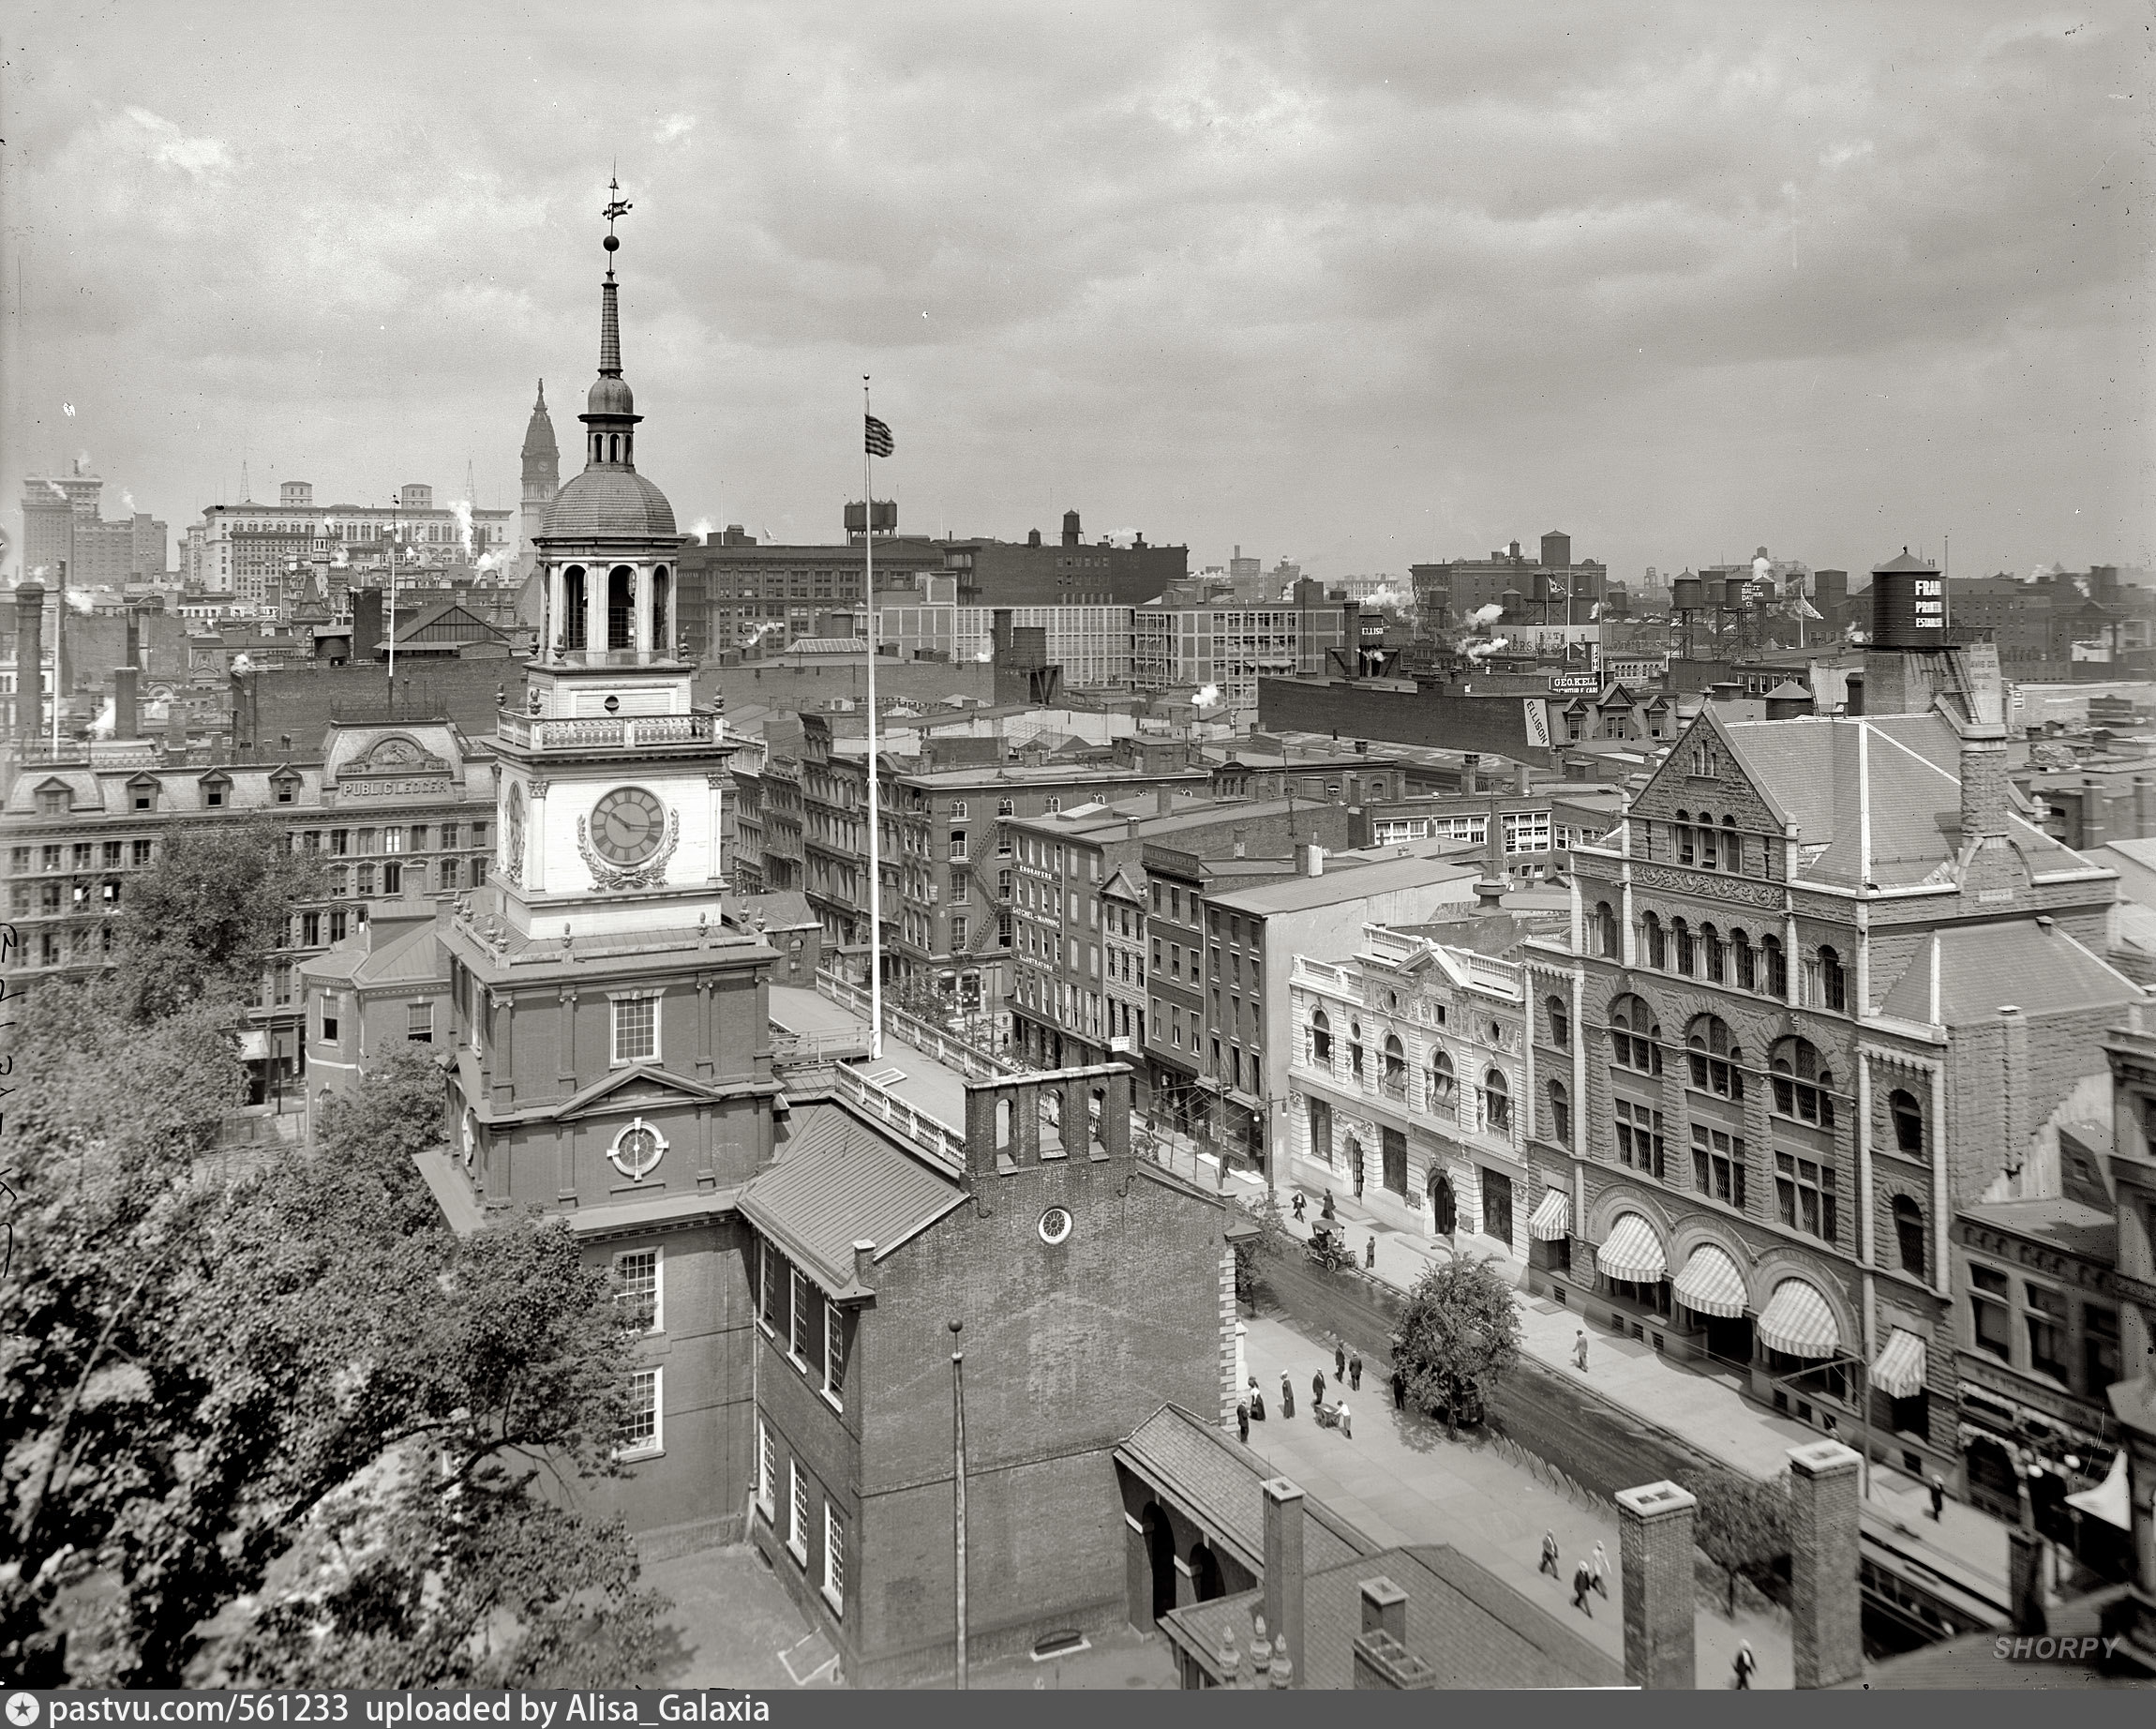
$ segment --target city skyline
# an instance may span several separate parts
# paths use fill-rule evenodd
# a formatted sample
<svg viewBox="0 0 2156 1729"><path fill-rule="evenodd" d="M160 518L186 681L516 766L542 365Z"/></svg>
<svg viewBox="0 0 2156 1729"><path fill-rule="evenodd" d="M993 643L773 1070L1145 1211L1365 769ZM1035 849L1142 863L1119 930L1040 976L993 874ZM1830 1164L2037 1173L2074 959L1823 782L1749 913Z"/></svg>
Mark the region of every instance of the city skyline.
<svg viewBox="0 0 2156 1729"><path fill-rule="evenodd" d="M616 164L636 211L621 226L626 366L644 396L649 469L689 528L736 521L779 540L831 541L856 481L852 395L865 370L901 446L883 473L907 531L1023 536L1078 508L1090 536L1131 528L1220 564L1233 546L1336 577L1484 552L1557 527L1615 575L1773 553L1861 571L1906 543L1937 558L1951 534L1956 573L2149 562L2144 218L2132 208L2139 158L2128 67L2148 52L2122 8L2082 20L2013 8L1824 8L1767 22L1683 8L1645 22L1588 11L1360 14L1353 35L1327 34L1314 8L1155 8L1085 27L1012 13L978 31L955 9L663 8L607 23L615 53L593 54L587 13L466 12L448 32L395 5L292 18L235 4L118 31L37 7L12 21L8 229L20 273L0 287L9 390L0 487L86 459L112 493L181 527L204 506L306 478L321 500L367 504L415 479L488 508L516 504L516 452L538 375L567 414L588 371L605 173ZM333 53L339 38L419 48Z"/></svg>

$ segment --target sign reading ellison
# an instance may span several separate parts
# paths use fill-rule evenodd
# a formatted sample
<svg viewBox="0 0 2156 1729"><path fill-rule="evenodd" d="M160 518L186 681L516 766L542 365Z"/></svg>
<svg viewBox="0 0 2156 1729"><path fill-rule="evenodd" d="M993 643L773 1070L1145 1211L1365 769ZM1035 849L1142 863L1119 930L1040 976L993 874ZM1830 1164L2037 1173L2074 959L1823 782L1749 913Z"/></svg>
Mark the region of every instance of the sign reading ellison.
<svg viewBox="0 0 2156 1729"><path fill-rule="evenodd" d="M340 797L448 797L454 795L454 783L447 778L438 779L352 779L339 781L337 789Z"/></svg>

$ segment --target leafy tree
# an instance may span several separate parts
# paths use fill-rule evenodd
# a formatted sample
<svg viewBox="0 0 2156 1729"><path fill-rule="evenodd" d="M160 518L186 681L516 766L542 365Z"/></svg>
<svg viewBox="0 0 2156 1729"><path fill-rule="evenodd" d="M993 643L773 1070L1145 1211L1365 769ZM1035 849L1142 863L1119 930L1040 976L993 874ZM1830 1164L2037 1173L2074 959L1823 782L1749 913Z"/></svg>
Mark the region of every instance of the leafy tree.
<svg viewBox="0 0 2156 1729"><path fill-rule="evenodd" d="M627 1536L577 1506L583 1483L614 1469L629 1347L605 1271L586 1266L573 1235L533 1216L460 1239L444 1227L409 1155L441 1120L441 1075L422 1052L391 1056L329 1121L320 1146L221 1186L196 1175L198 1102L142 1101L139 1073L183 1078L188 1049L236 1090L238 1063L212 1004L119 1033L85 992L38 1005L18 1050L29 1075L59 1077L67 1105L10 1116L0 1150L18 1193L13 1259L0 1274L0 1672L48 1685L178 1686L204 1676L205 1621L241 1616L211 1657L218 1674L288 1684L532 1684L629 1677L650 1647L658 1601L639 1587ZM101 1094L68 1045L117 1053Z"/></svg>
<svg viewBox="0 0 2156 1729"><path fill-rule="evenodd" d="M1478 1419L1497 1380L1514 1365L1520 1354L1520 1326L1508 1286L1483 1263L1454 1258L1430 1267L1409 1292L1393 1338L1394 1361L1405 1376L1408 1391L1422 1409L1444 1412L1450 1439L1462 1414Z"/></svg>
<svg viewBox="0 0 2156 1729"><path fill-rule="evenodd" d="M1761 1481L1731 1471L1716 1469L1687 1485L1698 1499L1694 1541L1725 1575L1728 1613L1733 1616L1738 1576L1769 1570L1789 1552L1789 1494L1779 1482Z"/></svg>
<svg viewBox="0 0 2156 1729"><path fill-rule="evenodd" d="M1257 1234L1234 1244L1236 1300L1254 1308L1260 1279L1260 1269L1264 1255L1283 1254L1293 1245L1277 1193L1268 1189L1262 1197L1247 1199L1241 1204L1257 1227Z"/></svg>
<svg viewBox="0 0 2156 1729"><path fill-rule="evenodd" d="M240 1002L257 994L266 955L282 946L296 903L324 894L323 868L315 854L292 850L292 834L266 814L237 823L207 822L186 825L172 831L154 864L131 879L116 923L117 975L132 985L134 1017L146 1022L200 1001Z"/></svg>

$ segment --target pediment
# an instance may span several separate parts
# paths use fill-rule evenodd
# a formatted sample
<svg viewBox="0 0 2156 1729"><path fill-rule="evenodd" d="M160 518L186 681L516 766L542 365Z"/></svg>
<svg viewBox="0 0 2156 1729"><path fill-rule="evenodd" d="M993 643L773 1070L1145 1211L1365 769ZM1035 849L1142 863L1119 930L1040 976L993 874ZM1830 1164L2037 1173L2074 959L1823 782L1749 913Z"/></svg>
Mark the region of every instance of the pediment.
<svg viewBox="0 0 2156 1729"><path fill-rule="evenodd" d="M610 1112L630 1108L648 1108L667 1105L696 1103L712 1096L710 1087L651 1064L642 1064L613 1073L585 1088L549 1114L561 1120L604 1111Z"/></svg>

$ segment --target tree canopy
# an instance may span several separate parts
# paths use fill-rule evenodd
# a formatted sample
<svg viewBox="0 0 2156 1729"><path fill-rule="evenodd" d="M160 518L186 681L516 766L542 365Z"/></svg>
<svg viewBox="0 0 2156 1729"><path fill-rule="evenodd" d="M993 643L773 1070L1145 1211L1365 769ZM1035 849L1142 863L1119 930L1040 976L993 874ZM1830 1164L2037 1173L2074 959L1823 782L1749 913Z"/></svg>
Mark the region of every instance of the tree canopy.
<svg viewBox="0 0 2156 1729"><path fill-rule="evenodd" d="M1698 1500L1695 1529L1695 1543L1725 1574L1727 1612L1733 1616L1738 1576L1770 1570L1789 1552L1789 1511L1788 1492L1781 1481L1763 1481L1725 1469L1715 1469L1686 1484Z"/></svg>
<svg viewBox="0 0 2156 1729"><path fill-rule="evenodd" d="M0 1131L0 1166L14 1192L14 1252L0 1278L0 1671L42 1686L329 1685L603 1685L635 1678L651 1646L659 1601L640 1587L627 1533L583 1509L587 1484L614 1470L631 1345L606 1270L587 1264L571 1232L533 1215L459 1238L444 1225L410 1155L440 1136L442 1076L425 1046L383 1055L352 1097L326 1114L316 1147L224 1182L199 1161L204 1129L242 1086L228 1021L208 998L142 1027L127 1019L135 1003L115 985L43 991L26 1004L15 1054L23 1084Z"/></svg>
<svg viewBox="0 0 2156 1729"><path fill-rule="evenodd" d="M1425 1410L1445 1413L1449 1437L1461 1419L1479 1421L1493 1385L1519 1361L1520 1324L1507 1285L1483 1263L1457 1258L1431 1265L1408 1293L1393 1339L1394 1360L1405 1377L1409 1395Z"/></svg>
<svg viewBox="0 0 2156 1729"><path fill-rule="evenodd" d="M131 877L114 926L119 962L114 974L129 982L133 1017L145 1022L203 1001L243 1001L257 994L265 957L283 943L296 904L323 894L323 870L316 854L293 850L293 833L266 814L244 820L195 822L171 830L153 864Z"/></svg>

